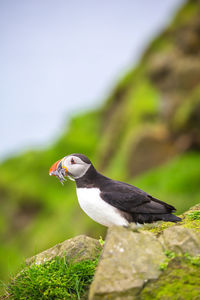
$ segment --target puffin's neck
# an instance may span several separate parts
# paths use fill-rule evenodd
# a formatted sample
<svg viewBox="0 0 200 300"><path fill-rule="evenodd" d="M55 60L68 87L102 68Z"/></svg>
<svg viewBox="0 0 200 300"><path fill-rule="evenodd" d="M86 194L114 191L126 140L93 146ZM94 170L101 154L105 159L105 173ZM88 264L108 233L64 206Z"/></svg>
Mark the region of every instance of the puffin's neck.
<svg viewBox="0 0 200 300"><path fill-rule="evenodd" d="M76 184L77 188L86 188L86 187L88 188L95 187L95 183L98 176L98 173L95 168L91 165L87 172L82 177L75 179Z"/></svg>

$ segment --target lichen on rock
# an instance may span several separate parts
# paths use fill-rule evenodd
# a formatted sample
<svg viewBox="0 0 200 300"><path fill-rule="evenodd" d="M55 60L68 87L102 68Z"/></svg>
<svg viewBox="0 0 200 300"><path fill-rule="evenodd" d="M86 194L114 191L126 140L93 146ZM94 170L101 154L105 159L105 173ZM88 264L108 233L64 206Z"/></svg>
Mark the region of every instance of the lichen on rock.
<svg viewBox="0 0 200 300"><path fill-rule="evenodd" d="M151 232L133 232L125 228L119 227L113 227L108 230L106 241L100 262L96 272L94 280L91 286L89 299L121 299L133 299L140 292L146 281L158 278L161 272L159 269L159 265L165 258L161 244Z"/></svg>
<svg viewBox="0 0 200 300"><path fill-rule="evenodd" d="M53 247L46 250L26 260L26 264L29 265L34 263L35 264L39 264L44 263L53 259L57 257L64 257L69 260L73 259L73 261L88 260L86 259L92 260L97 258L101 251L101 246L98 240L89 237L85 235L79 235L79 236L67 240L63 242L58 244Z"/></svg>
<svg viewBox="0 0 200 300"><path fill-rule="evenodd" d="M200 254L200 233L196 232L195 230L186 228L182 226L172 226L163 231L163 233L159 239L163 245L165 249L172 251L173 251L178 254L181 254L188 253L195 256Z"/></svg>

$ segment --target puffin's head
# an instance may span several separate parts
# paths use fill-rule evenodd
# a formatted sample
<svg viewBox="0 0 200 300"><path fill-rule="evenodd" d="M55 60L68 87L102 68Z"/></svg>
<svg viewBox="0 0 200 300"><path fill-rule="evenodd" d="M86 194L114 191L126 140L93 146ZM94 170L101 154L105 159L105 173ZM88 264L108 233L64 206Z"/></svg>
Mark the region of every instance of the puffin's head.
<svg viewBox="0 0 200 300"><path fill-rule="evenodd" d="M56 176L60 181L62 184L65 179L64 177L67 176L72 180L80 178L85 175L88 170L92 164L90 160L84 155L80 154L71 154L59 160L52 165L49 171L49 175L52 176Z"/></svg>

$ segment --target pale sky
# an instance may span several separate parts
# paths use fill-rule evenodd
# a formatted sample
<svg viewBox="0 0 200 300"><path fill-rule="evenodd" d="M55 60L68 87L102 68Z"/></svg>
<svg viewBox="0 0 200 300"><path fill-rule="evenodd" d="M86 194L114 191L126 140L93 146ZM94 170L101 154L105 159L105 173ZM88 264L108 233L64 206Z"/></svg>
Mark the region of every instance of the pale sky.
<svg viewBox="0 0 200 300"><path fill-rule="evenodd" d="M0 125L0 159L34 147L44 147L61 135L65 123L73 113L95 107L104 101L106 96L123 73L137 62L148 44L169 22L178 8L184 1L180 0L142 0L138 1L130 0L55 0L0 0L0 108L1 112Z"/></svg>

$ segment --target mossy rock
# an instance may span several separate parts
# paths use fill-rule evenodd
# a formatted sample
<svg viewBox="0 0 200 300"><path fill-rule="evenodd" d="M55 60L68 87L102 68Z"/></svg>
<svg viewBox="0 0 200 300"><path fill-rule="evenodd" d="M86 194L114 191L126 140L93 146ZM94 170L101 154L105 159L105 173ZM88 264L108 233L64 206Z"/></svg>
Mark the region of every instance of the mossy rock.
<svg viewBox="0 0 200 300"><path fill-rule="evenodd" d="M6 294L3 299L11 299L18 300L23 299L42 300L55 299L59 300L63 299L80 300L87 299L88 289L93 277L98 260L98 258L94 260L83 260L79 261L69 260L59 257L58 257L39 265L34 264L22 270L8 285L6 289Z"/></svg>
<svg viewBox="0 0 200 300"><path fill-rule="evenodd" d="M87 299L88 287L91 282L98 262L102 247L99 241L84 235L78 236L58 244L53 247L42 252L26 260L27 267L25 267L15 276L5 288L6 292L2 299L29 299L33 299L37 300L42 299Z"/></svg>
<svg viewBox="0 0 200 300"><path fill-rule="evenodd" d="M162 234L164 230L173 226L173 227L178 226L183 226L181 227L192 229L198 232L200 232L200 204L197 204L182 215L180 216L182 219L182 221L177 223L167 222L159 222L151 224L144 225L140 230L143 231L143 230L147 230L155 234L157 237Z"/></svg>
<svg viewBox="0 0 200 300"><path fill-rule="evenodd" d="M99 255L102 249L100 244L98 240L89 237L84 235L81 235L74 238L70 239L58 244L53 247L46 250L26 260L26 264L28 265L33 264L41 264L50 261L56 257L64 257L68 260L73 258L73 261L78 261L90 259L91 260L96 259Z"/></svg>
<svg viewBox="0 0 200 300"><path fill-rule="evenodd" d="M158 280L151 282L147 283L140 295L139 300L153 300L151 299L158 300L200 300L200 267L196 266L192 264L184 258L176 258L172 261L171 261L167 269L161 275Z"/></svg>
<svg viewBox="0 0 200 300"><path fill-rule="evenodd" d="M177 154L177 149L170 140L170 135L166 127L159 123L154 125L143 126L142 130L139 130L138 134L132 142L130 146L129 155L129 159L127 163L127 168L129 172L130 177L137 175L145 171L153 168L162 164L162 163L167 161L173 157Z"/></svg>
<svg viewBox="0 0 200 300"><path fill-rule="evenodd" d="M139 230L134 224L128 228L117 227L113 227L109 229L101 259L98 265L96 273L90 289L89 300L104 300L109 299L113 300L154 299L163 299L167 300L176 299L200 299L196 298L199 292L199 280L200 264L200 205L197 205L182 215L182 221L175 224L171 222L163 222L147 225ZM185 295L181 295L181 287L186 281L185 291ZM187 298L188 295L194 284L193 298ZM169 297L166 293L172 280L173 285L169 291Z"/></svg>
<svg viewBox="0 0 200 300"><path fill-rule="evenodd" d="M169 250L174 252L178 254L181 254L188 253L193 256L200 255L200 233L196 231L193 229L186 228L182 226L173 226L164 230L162 235L161 235L159 239L162 244L166 250Z"/></svg>
<svg viewBox="0 0 200 300"><path fill-rule="evenodd" d="M131 230L121 227L113 226L115 227L109 228L103 252L93 281L90 289L89 298L91 300L106 299L122 299L127 300L135 298L142 288L145 282L149 280L158 278L161 272L159 268L160 263L164 262L165 258L163 251L162 246L158 240L151 232L132 232Z"/></svg>

